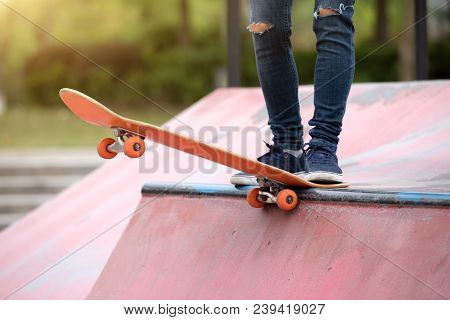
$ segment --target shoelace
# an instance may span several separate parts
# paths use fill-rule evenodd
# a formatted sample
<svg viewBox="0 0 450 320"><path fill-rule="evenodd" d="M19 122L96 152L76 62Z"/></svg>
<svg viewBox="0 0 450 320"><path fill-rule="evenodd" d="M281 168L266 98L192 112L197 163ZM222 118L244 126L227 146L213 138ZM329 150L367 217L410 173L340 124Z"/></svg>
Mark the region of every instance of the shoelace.
<svg viewBox="0 0 450 320"><path fill-rule="evenodd" d="M312 146L308 143L307 142L304 146L304 150L306 158L307 159L314 163L321 164L328 164L332 156L328 151L318 146Z"/></svg>
<svg viewBox="0 0 450 320"><path fill-rule="evenodd" d="M258 158L258 160L263 161L273 157L278 157L281 155L283 155L283 151L279 146L273 145L270 144L265 141L263 141L269 150L270 151Z"/></svg>

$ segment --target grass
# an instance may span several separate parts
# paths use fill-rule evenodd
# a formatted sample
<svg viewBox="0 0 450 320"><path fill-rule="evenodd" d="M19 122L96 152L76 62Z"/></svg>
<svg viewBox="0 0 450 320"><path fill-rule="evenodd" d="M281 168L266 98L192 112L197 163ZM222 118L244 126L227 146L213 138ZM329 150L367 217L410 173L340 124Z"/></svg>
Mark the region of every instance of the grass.
<svg viewBox="0 0 450 320"><path fill-rule="evenodd" d="M96 146L99 140L105 137L112 137L112 132L108 129L99 127L88 124L84 122L71 113L68 109L61 105L56 107L17 106L9 107L0 117L0 148L36 148L41 147L45 148L58 147L56 148L89 147ZM172 116L156 108L135 107L133 108L114 108L114 111L126 117L153 124L160 125L169 120ZM178 107L171 106L166 109L173 114L179 113L182 109Z"/></svg>

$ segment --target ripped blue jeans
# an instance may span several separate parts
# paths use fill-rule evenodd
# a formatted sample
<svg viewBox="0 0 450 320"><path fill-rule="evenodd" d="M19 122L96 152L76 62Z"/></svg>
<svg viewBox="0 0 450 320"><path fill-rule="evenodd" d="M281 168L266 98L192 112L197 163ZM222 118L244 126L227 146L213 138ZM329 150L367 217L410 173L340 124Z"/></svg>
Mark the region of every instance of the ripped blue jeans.
<svg viewBox="0 0 450 320"><path fill-rule="evenodd" d="M274 136L274 143L279 144L287 148L298 148L302 143L303 126L301 122L298 92L299 78L290 40L291 34L291 16L293 0L250 0L251 6L250 24L247 28L253 35L258 74L269 115L269 123ZM313 30L317 39L316 45L317 55L315 67L314 86L314 102L315 108L314 117L308 122L312 128L309 133L311 137L310 144L323 147L332 152L336 151L349 92L354 74L354 47L353 43L354 29L352 18L354 11L354 0L315 0L315 7L311 14L313 22ZM333 13L321 14L321 9L331 9Z"/></svg>

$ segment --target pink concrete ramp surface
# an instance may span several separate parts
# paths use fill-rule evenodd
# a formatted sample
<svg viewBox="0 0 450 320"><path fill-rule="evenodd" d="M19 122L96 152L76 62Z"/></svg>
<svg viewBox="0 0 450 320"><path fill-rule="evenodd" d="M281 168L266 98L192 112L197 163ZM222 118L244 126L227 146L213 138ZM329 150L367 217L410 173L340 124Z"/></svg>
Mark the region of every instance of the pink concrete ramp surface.
<svg viewBox="0 0 450 320"><path fill-rule="evenodd" d="M301 203L295 214L287 215L273 207L260 211L250 210L244 199L220 196L211 197L168 195L162 196L148 195L140 204L143 208L130 222L88 298L93 299L445 299L450 296L449 265L449 209L419 207L317 202L308 201Z"/></svg>
<svg viewBox="0 0 450 320"><path fill-rule="evenodd" d="M230 169L151 143L144 157L139 160L119 156L5 230L0 235L0 297L9 299L160 298L174 299L217 298L312 298L448 298L450 294L449 270L450 232L450 80L406 83L355 84L351 92L338 155L351 189L338 191L318 190L299 191L302 202L292 215L283 214L273 207L260 210L250 208L245 201L245 191L228 186ZM218 89L167 123L166 127L216 144L253 158L264 151L261 140L268 135L267 117L260 89L236 89ZM301 86L300 93L302 115L305 123L313 113L313 86Z"/></svg>

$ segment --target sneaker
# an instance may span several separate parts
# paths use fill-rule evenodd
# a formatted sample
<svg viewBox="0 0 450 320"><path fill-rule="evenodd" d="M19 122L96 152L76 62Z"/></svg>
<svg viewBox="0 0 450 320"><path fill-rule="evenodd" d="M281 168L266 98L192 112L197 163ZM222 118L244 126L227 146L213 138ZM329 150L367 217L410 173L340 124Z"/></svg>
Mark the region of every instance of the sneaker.
<svg viewBox="0 0 450 320"><path fill-rule="evenodd" d="M317 146L313 146L307 143L304 150L305 152L305 179L312 182L325 183L343 183L343 175L341 170L338 164L338 159L335 153L321 147Z"/></svg>
<svg viewBox="0 0 450 320"><path fill-rule="evenodd" d="M267 153L256 159L260 162L276 167L294 174L304 178L305 171L304 168L304 164L303 149L301 148L298 150L284 149L277 145L271 145L266 142L266 146L270 149ZM240 172L230 177L230 182L235 185L258 185L256 176L244 172Z"/></svg>

